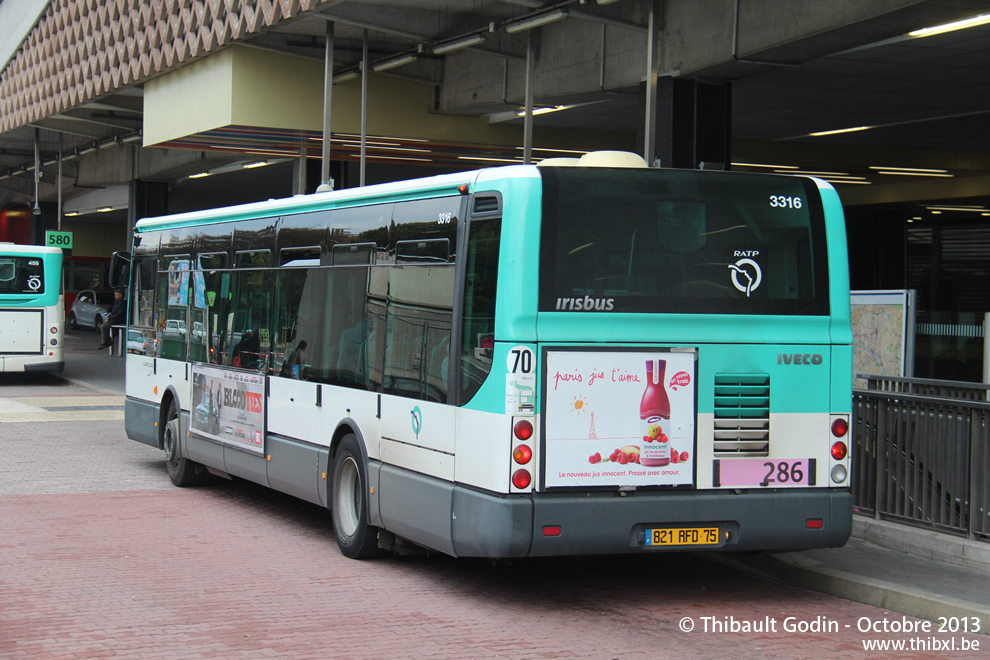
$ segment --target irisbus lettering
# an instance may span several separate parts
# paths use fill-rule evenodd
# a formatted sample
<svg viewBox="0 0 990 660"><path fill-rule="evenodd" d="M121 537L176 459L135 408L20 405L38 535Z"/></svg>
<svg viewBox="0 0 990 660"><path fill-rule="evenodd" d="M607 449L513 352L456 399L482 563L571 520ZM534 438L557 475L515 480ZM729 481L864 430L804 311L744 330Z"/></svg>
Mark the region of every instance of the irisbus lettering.
<svg viewBox="0 0 990 660"><path fill-rule="evenodd" d="M556 301L556 310L561 311L612 311L614 307L614 298L594 298L586 296L583 298L564 298L558 297Z"/></svg>

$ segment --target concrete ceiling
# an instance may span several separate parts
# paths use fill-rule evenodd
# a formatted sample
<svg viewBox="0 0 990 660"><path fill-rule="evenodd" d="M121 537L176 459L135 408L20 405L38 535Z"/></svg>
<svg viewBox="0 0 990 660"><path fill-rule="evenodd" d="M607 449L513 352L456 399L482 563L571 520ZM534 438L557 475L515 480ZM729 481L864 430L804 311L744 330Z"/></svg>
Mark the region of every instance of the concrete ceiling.
<svg viewBox="0 0 990 660"><path fill-rule="evenodd" d="M955 177L990 178L990 24L923 38L908 38L907 31L990 12L986 2L955 0L924 1L882 0L892 11L785 43L754 43L755 21L775 19L759 15L760 6L774 6L767 0L703 0L690 6L712 16L719 29L706 35L731 56L660 73L731 81L733 158L858 173L879 184L888 182L869 165L948 169ZM479 102L457 102L452 90L467 89L473 77L509 81L508 71L523 71L528 33L508 34L503 29L508 21L562 7L570 14L546 29L547 50L557 41L576 40L576 49L599 50L602 62L622 63L620 75L602 65L603 86L562 92L559 85L543 84L554 93L536 97L537 104L565 104L577 107L534 117L534 126L636 132L644 123L640 82L646 74L647 3L634 0L543 3L537 0L387 0L329 1L248 39L253 46L322 60L327 20L335 22L335 71L357 66L366 34L371 63L406 53L417 53L417 61L387 73L438 85L437 113L497 116L522 104L518 84L509 85ZM0 135L0 206L34 199L34 177L27 169L34 161L35 128L39 128L43 177L39 189L42 199L54 200L54 158L60 143L63 154L135 135L141 126L141 89L134 87L43 121ZM483 43L450 55L432 55L433 46L475 34L486 37ZM84 153L63 163L63 180L71 184L86 162ZM865 130L815 137L810 133L866 126ZM985 203L990 187L983 194L965 198L965 203ZM70 186L64 193L68 198L83 191ZM622 53L608 50L640 43ZM821 7L803 0L794 5ZM671 42L691 36L669 35Z"/></svg>

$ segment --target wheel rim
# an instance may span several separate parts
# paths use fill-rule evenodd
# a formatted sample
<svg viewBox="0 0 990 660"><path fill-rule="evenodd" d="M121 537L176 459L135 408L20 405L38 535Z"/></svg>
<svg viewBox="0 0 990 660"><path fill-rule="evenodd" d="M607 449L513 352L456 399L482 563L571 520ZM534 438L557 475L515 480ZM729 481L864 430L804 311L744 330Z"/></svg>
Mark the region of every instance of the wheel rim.
<svg viewBox="0 0 990 660"><path fill-rule="evenodd" d="M338 529L345 537L352 537L358 530L360 519L361 495L362 497L360 474L356 461L352 456L348 456L343 462L336 479L334 514Z"/></svg>
<svg viewBox="0 0 990 660"><path fill-rule="evenodd" d="M177 420L173 419L168 422L165 427L163 441L167 462L173 467L178 467L179 453L177 449L177 439L178 435L177 428Z"/></svg>

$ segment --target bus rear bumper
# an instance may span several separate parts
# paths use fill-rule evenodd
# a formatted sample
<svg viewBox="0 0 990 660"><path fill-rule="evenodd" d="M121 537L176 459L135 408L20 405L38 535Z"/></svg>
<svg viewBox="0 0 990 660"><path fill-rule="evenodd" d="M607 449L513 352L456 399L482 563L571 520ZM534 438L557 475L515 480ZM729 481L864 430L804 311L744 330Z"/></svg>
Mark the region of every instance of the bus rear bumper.
<svg viewBox="0 0 990 660"><path fill-rule="evenodd" d="M844 489L816 489L777 491L681 491L617 493L536 494L531 498L500 497L455 486L453 500L452 541L456 555L492 557L547 556L698 550L747 551L767 550L790 551L843 545L852 533L851 493ZM645 530L659 528L710 528L719 527L717 545L679 545L655 547L645 545Z"/></svg>
<svg viewBox="0 0 990 660"><path fill-rule="evenodd" d="M32 364L24 364L22 369L26 372L49 372L62 373L64 370L64 361L55 361L57 362L52 362Z"/></svg>

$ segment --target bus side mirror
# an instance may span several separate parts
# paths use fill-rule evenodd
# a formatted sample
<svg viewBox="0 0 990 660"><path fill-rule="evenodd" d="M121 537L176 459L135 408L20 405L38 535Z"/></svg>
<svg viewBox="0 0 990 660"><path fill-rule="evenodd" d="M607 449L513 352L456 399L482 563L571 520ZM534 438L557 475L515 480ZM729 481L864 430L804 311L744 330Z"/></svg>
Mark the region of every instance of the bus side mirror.
<svg viewBox="0 0 990 660"><path fill-rule="evenodd" d="M108 279L109 286L113 289L126 288L129 283L129 275L131 260L130 252L113 252L111 256Z"/></svg>

